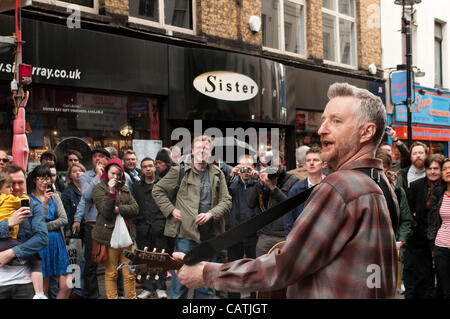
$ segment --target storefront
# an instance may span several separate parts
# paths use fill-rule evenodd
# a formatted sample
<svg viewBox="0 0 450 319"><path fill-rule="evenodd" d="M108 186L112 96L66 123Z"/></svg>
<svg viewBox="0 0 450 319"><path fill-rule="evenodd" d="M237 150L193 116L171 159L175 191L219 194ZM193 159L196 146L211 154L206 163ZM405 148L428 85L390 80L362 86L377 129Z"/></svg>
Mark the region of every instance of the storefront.
<svg viewBox="0 0 450 319"><path fill-rule="evenodd" d="M419 86L415 86L413 96L414 98L411 112L412 132L412 141L421 141L428 145L431 153L439 153L443 154L447 157L449 156L450 128L450 114L449 110L450 100L450 92L439 89L430 88ZM405 105L396 105L395 107L392 125L396 131L398 137L407 141L407 110Z"/></svg>
<svg viewBox="0 0 450 319"><path fill-rule="evenodd" d="M230 130L243 129L246 141L266 141L270 148L276 141L285 157L288 169L295 167L295 148L301 145L318 143L317 131L320 125L320 116L327 102L327 92L329 85L335 82L346 82L371 91L383 97L384 83L374 78L320 68L303 69L274 60L186 43L178 44L153 41L83 29L69 29L62 25L24 19L22 30L25 42L23 62L33 66L33 82L29 89L31 96L27 106L27 132L30 150L30 163L38 162L39 156L47 149L54 150L61 142L74 137L82 139L91 149L98 146L113 146L122 151L130 147L139 148L138 154L147 156L156 154L149 142L157 142L156 147L174 145L180 137L173 136L177 128L184 128L195 136L195 120L201 120L202 133L210 132L227 137ZM13 107L9 85L13 75L13 54L0 53L0 132L4 137L0 143L0 148L11 150ZM0 24L0 35L12 34L13 19L3 15ZM279 134L275 140L272 130Z"/></svg>
<svg viewBox="0 0 450 319"><path fill-rule="evenodd" d="M82 139L91 149L100 146L115 146L120 152L133 147L133 140L160 140L160 110L167 106L168 94L167 45L159 43L82 29L69 29L64 26L24 19L22 30L25 43L23 61L33 66L33 84L27 88L30 92L30 98L26 108L27 134L30 151L30 166L39 161L40 155L47 150L53 150L64 140L76 137ZM13 104L9 84L13 77L13 68L14 58L12 53L1 53L0 58L0 111L1 133L4 138L0 140L0 148L11 151L12 137ZM11 17L3 16L0 20L0 35L12 34L14 22ZM58 169L64 169L61 164L62 158L58 158ZM85 164L90 165L90 154L85 154L87 158Z"/></svg>

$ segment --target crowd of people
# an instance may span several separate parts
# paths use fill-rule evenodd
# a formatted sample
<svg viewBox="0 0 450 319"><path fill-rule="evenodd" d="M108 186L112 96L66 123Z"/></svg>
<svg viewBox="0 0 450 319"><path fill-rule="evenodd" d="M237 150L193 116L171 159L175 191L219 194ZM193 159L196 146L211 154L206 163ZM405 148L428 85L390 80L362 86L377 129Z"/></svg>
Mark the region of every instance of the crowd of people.
<svg viewBox="0 0 450 319"><path fill-rule="evenodd" d="M385 115L382 103L368 92L348 86L330 87L330 102L325 110L319 132L323 146L301 147L296 151L297 169L286 171L282 153L259 150L255 156L241 155L236 166L211 163L212 139L204 135L193 139L191 156L183 158L178 147L162 148L154 158L146 157L139 160L134 150L125 150L121 160L115 148L96 148L91 152L92 170L86 170L82 156L77 150L68 150L63 159L68 171L56 172L56 155L49 150L41 155L41 163L28 173L10 160L5 150L0 152L0 298L60 299L75 298L96 299L100 297L96 255L100 247L104 247L104 284L107 299L146 299L151 297L180 299L188 297L189 288L193 289L193 298L213 298L215 292L228 291L228 298L241 298L244 292L255 298L256 292L289 286L287 296L320 298L393 297L395 293L397 255L399 251L402 268L398 289L407 299L450 298L450 161L441 154L430 154L427 145L415 141L409 149L397 137L392 127L385 130L400 153L395 157L393 145L382 141L385 123L376 119ZM176 271L136 278L127 267L118 266L130 261L123 252L147 248L163 250L179 259L206 240L217 236L316 185L310 199L227 249L226 254L218 254L205 262ZM357 170L362 168L382 169L394 201L394 214L386 213L388 199L372 180ZM73 288L73 271L66 245L73 239L83 240L83 256L80 260L80 286ZM382 291L367 290L363 262L382 265ZM112 239L118 218L123 219L132 242L126 246L113 248ZM361 101L378 111L359 119ZM284 249L267 255L272 247L285 240ZM137 281L142 289L142 293L136 293ZM340 281L340 287L329 281ZM168 295L166 283L171 280Z"/></svg>

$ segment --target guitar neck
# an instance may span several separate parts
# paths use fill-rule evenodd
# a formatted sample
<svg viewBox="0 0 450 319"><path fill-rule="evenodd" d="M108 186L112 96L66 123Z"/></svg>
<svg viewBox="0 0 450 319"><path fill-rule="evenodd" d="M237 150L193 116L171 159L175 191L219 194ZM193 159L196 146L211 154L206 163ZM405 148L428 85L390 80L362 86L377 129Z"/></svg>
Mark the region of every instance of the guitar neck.
<svg viewBox="0 0 450 319"><path fill-rule="evenodd" d="M163 252L149 252L145 250L135 250L134 253L128 252L124 252L127 258L128 258L133 262L131 263L135 268L135 274L163 274L170 270L178 270L183 266L183 262L178 261L173 258L168 254Z"/></svg>

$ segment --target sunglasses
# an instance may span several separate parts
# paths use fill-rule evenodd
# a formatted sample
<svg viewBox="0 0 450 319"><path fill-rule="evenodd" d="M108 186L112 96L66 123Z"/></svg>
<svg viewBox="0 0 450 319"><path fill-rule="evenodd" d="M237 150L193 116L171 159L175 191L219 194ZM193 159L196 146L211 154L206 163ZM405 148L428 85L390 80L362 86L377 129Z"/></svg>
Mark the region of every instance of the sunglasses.
<svg viewBox="0 0 450 319"><path fill-rule="evenodd" d="M0 159L0 161L2 161L4 163L9 163L9 159L7 158L4 158Z"/></svg>

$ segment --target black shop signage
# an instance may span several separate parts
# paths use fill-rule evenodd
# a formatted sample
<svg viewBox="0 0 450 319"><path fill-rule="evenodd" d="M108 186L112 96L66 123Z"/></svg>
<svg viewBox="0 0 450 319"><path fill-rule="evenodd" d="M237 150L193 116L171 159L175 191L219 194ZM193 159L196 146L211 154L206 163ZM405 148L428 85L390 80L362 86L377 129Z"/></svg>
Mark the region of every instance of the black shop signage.
<svg viewBox="0 0 450 319"><path fill-rule="evenodd" d="M63 25L59 25L38 21L23 19L22 26L22 36L25 42L23 46L23 62L33 66L33 83L74 87L89 88L164 95L168 95L167 44L143 40L84 29L70 29ZM0 53L0 80L13 80L14 58L12 52ZM9 16L0 15L0 36L12 35L14 31L14 18Z"/></svg>

